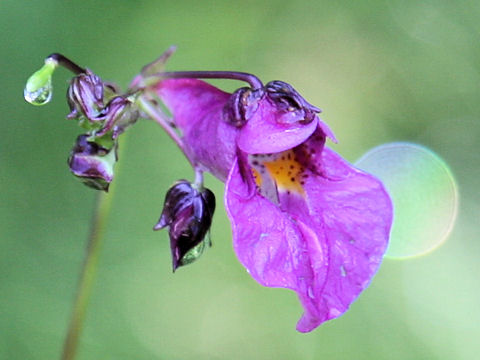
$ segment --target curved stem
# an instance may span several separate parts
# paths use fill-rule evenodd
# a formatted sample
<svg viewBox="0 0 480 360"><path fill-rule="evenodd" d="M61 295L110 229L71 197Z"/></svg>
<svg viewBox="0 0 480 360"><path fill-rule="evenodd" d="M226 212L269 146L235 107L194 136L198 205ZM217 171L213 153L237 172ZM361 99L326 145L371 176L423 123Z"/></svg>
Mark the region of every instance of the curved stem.
<svg viewBox="0 0 480 360"><path fill-rule="evenodd" d="M61 54L57 53L53 53L47 57L47 59L51 59L55 61L57 64L62 66L69 70L78 75L79 74L84 73L87 71L85 69L79 66L75 63L66 57Z"/></svg>
<svg viewBox="0 0 480 360"><path fill-rule="evenodd" d="M176 71L174 72L162 72L151 75L154 77L158 77L162 79L194 78L203 79L229 79L242 81L246 82L254 89L258 89L263 87L263 84L259 78L252 74L242 72L220 71Z"/></svg>
<svg viewBox="0 0 480 360"><path fill-rule="evenodd" d="M86 311L96 275L98 261L100 253L101 243L107 220L113 195L113 190L111 186L110 194L99 192L97 196L96 208L92 218L91 226L83 266L77 288L77 292L72 311L67 334L65 340L61 360L71 360L75 358L79 337L82 330Z"/></svg>

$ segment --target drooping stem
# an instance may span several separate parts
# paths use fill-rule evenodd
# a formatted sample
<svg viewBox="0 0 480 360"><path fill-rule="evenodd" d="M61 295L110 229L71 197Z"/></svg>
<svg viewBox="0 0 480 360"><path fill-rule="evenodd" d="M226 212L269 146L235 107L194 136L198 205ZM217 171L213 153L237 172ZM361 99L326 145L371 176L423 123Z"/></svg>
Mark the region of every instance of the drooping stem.
<svg viewBox="0 0 480 360"><path fill-rule="evenodd" d="M101 244L113 195L113 186L108 194L99 191L97 197L96 208L92 218L91 226L83 266L78 283L76 297L74 302L69 325L65 340L61 360L74 360L76 353L79 339L82 329L88 303L96 275L98 261L100 253Z"/></svg>
<svg viewBox="0 0 480 360"><path fill-rule="evenodd" d="M71 60L64 56L64 55L56 53L54 53L50 55L46 58L49 59L54 60L57 64L62 66L71 71L75 74L79 74L87 72L86 71L86 70L75 63Z"/></svg>
<svg viewBox="0 0 480 360"><path fill-rule="evenodd" d="M199 79L226 79L237 80L246 82L254 89L258 89L263 87L263 84L259 78L252 74L242 72L220 71L177 71L173 72L163 72L157 73L152 76L162 79L194 78Z"/></svg>

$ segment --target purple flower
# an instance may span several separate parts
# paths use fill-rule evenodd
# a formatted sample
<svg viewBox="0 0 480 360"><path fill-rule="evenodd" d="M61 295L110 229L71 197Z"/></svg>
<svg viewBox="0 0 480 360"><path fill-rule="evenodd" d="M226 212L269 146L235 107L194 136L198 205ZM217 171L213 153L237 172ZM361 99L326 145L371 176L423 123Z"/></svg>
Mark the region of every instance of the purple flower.
<svg viewBox="0 0 480 360"><path fill-rule="evenodd" d="M273 81L265 85L252 74L224 71L163 72L165 62L175 49L171 47L164 55L142 69L123 96L114 85L103 81L91 71L80 67L61 54L52 54L46 59L45 66L29 78L24 92L26 100L37 105L47 103L51 96L51 74L59 64L77 74L70 84L67 96L71 111L67 118L75 119L87 133L78 137L69 159L70 170L90 187L107 191L113 176L119 135L142 115L158 122L184 153L195 171L195 182L179 181L167 193L163 212L155 230L168 226L174 268L195 261L203 251L215 207L215 197L203 184L203 172L208 171L226 183L225 205L232 224L234 249L240 261L256 281L265 286L289 288L296 292L305 311L296 327L301 332L311 331L325 321L340 316L368 285L380 264L387 246L392 219L392 203L381 182L372 176L355 168L325 146L326 138L336 141L332 132L318 117L319 109L308 103L289 83ZM249 83L250 87L240 88L230 95L196 78L216 78L240 80ZM163 113L157 97L170 109L173 119Z"/></svg>
<svg viewBox="0 0 480 360"><path fill-rule="evenodd" d="M204 170L210 172L226 183L225 204L233 229L233 245L238 258L253 278L264 286L289 288L296 292L305 311L296 327L300 332L309 332L325 321L340 316L369 284L380 264L387 246L392 219L392 203L381 182L372 176L353 167L334 152L324 146L327 137L336 140L330 129L316 116L320 110L309 104L288 84L276 81L256 90L244 88L230 95L202 81L190 79L167 79L157 84L156 91L172 113L177 127L181 130L187 153Z"/></svg>

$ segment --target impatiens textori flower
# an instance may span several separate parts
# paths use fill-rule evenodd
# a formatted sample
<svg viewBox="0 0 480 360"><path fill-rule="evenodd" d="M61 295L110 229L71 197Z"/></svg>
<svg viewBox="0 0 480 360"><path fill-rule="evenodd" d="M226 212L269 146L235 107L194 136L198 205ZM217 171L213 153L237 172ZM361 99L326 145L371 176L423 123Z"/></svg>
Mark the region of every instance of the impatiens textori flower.
<svg viewBox="0 0 480 360"><path fill-rule="evenodd" d="M383 186L376 178L355 168L325 146L326 137L336 141L330 129L314 114L320 110L308 104L290 85L279 82L269 83L255 94L244 94L244 101L235 100L239 95L226 93L202 81L193 79L166 79L156 85L156 92L173 114L175 123L182 132L187 154L200 165L226 183L225 205L232 224L234 248L239 259L253 278L264 286L289 288L296 292L305 311L296 327L301 332L311 331L323 322L341 315L368 285L379 266L387 246L392 219L392 204ZM248 114L244 122L238 121L239 113ZM241 110L230 107L240 104ZM238 115L232 122L232 114Z"/></svg>
<svg viewBox="0 0 480 360"><path fill-rule="evenodd" d="M387 246L392 220L392 203L381 182L374 177L353 167L325 145L327 138L336 141L332 131L318 117L319 109L309 103L290 85L281 81L272 81L265 85L252 74L233 72L163 72L164 63L174 51L173 47L157 60L143 68L124 95L115 86L102 80L90 70L82 68L60 54L53 54L47 58L43 67L29 78L24 94L26 100L37 105L49 102L51 95L51 75L59 64L76 73L67 93L71 113L67 117L76 120L86 134L79 136L68 161L72 172L89 186L105 191L112 180L119 136L141 116L152 119L162 126L183 152L195 171L195 181L180 180L167 192L163 212L155 229L168 227L174 268L187 264L198 258L203 250L215 207L215 196L203 186L203 172L208 171L225 183L225 205L233 228L233 246L240 261L255 280L264 286L288 288L296 292L305 311L296 328L302 332L311 331L325 321L340 316L369 284L380 264ZM199 78L219 78L239 80L249 83L250 87L243 87L230 94L204 82ZM167 107L172 116L163 111L162 103Z"/></svg>

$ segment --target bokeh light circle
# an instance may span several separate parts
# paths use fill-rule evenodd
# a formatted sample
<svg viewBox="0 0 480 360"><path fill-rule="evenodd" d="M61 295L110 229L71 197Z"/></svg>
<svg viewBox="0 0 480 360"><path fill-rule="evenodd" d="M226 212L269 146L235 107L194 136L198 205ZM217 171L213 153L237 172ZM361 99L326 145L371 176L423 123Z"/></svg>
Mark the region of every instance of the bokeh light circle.
<svg viewBox="0 0 480 360"><path fill-rule="evenodd" d="M392 199L394 207L394 219L389 246L386 253L386 257L397 258L405 258L425 254L439 247L447 238L453 228L456 218L458 206L458 192L456 183L452 173L445 162L437 155L425 147L409 143L400 142L381 145L370 150L354 164L359 168L376 176L383 182Z"/></svg>

